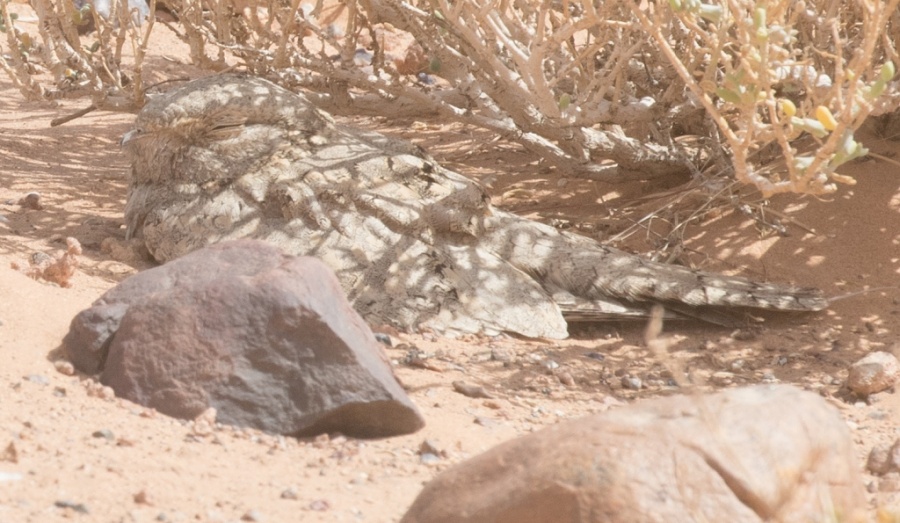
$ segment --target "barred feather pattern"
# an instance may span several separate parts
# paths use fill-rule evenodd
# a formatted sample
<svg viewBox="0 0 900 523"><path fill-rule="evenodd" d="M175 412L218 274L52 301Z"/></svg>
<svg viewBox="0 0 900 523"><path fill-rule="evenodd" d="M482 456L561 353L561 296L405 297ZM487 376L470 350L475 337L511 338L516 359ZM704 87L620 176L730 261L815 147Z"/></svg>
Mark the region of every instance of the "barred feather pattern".
<svg viewBox="0 0 900 523"><path fill-rule="evenodd" d="M531 337L564 338L567 334L567 321L643 316L652 303L662 303L679 312L709 320L709 309L748 308L794 311L817 311L827 307L827 300L815 289L759 282L657 263L492 207L482 186L441 166L413 144L336 124L329 115L315 108L306 98L259 78L237 74L225 74L196 80L151 100L137 117L134 129L122 139L133 166L125 215L128 236L139 239L160 263L215 242L241 238L263 239L293 254L319 257L333 268L356 309L368 320L410 330L428 328L449 334L514 332Z"/></svg>

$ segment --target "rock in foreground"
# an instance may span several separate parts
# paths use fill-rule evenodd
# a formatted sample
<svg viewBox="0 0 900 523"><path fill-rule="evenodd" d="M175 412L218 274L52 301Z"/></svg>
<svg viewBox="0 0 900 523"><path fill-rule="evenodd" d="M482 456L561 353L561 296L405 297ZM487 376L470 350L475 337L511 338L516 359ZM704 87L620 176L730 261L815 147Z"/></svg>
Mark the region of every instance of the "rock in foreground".
<svg viewBox="0 0 900 523"><path fill-rule="evenodd" d="M334 274L317 259L284 255L276 248L261 242L247 240L218 244L130 278L101 297L92 307L77 315L63 345L75 365L84 372L102 371L100 380L114 389L117 395L175 417L191 419L213 406L220 422L253 427L270 432L302 436L334 431L357 437L381 437L416 432L425 422L396 380L370 329L348 304Z"/></svg>
<svg viewBox="0 0 900 523"><path fill-rule="evenodd" d="M865 508L865 497L848 428L837 412L818 396L786 386L765 386L725 391L717 394L664 398L570 422L563 423L494 448L443 473L427 485L403 519L402 523L499 523L580 522L631 523L707 521L757 522L851 521L850 516Z"/></svg>

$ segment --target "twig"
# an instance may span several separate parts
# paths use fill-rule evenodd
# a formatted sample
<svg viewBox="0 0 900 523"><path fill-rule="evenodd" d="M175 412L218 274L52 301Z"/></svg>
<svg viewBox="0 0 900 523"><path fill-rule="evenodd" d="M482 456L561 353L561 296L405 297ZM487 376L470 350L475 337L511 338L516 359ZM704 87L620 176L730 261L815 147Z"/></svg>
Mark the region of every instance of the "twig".
<svg viewBox="0 0 900 523"><path fill-rule="evenodd" d="M97 105L92 104L87 107L77 111L69 115L56 118L50 121L50 127L55 127L81 117L97 109Z"/></svg>

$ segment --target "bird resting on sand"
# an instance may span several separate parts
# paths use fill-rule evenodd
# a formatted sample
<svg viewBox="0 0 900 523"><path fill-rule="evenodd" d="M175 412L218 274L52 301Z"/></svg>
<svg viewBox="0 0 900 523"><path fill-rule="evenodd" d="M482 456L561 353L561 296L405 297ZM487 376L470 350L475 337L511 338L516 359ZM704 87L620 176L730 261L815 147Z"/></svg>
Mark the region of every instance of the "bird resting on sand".
<svg viewBox="0 0 900 523"><path fill-rule="evenodd" d="M258 77L232 73L198 79L148 101L122 143L133 164L125 214L128 238L139 238L157 261L165 262L214 242L242 238L262 239L292 254L316 256L333 268L353 305L368 321L409 330L428 328L448 334L513 332L529 337L566 338L567 318L594 319L644 314L653 302L680 311L709 311L737 307L792 311L816 311L827 307L827 300L815 289L759 282L655 262L493 207L483 187L441 165L410 143L338 124L304 97Z"/></svg>

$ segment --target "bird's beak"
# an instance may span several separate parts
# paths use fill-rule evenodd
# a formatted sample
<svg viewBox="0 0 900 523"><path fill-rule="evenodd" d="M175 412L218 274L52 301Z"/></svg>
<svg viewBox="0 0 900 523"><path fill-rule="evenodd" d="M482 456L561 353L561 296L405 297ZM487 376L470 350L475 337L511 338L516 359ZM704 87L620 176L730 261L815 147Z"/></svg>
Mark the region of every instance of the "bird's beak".
<svg viewBox="0 0 900 523"><path fill-rule="evenodd" d="M134 139L138 135L138 131L139 130L135 129L128 132L123 135L120 142L120 146L124 146L130 141Z"/></svg>

